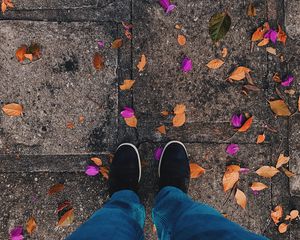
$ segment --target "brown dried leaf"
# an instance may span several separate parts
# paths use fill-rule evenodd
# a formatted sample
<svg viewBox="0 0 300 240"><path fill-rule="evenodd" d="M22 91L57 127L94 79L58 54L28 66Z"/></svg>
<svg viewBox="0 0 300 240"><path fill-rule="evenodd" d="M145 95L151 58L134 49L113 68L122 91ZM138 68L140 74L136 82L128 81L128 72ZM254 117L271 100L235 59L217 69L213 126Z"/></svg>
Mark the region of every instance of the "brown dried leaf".
<svg viewBox="0 0 300 240"><path fill-rule="evenodd" d="M290 178L291 177L296 175L296 174L290 171L283 167L281 167L281 168L286 176Z"/></svg>
<svg viewBox="0 0 300 240"><path fill-rule="evenodd" d="M120 89L123 90L127 90L131 89L133 85L135 82L135 80L130 80L126 79L122 85L120 85Z"/></svg>
<svg viewBox="0 0 300 240"><path fill-rule="evenodd" d="M70 224L73 220L74 216L74 210L73 208L69 210L60 218L60 219L58 223L58 226L66 226Z"/></svg>
<svg viewBox="0 0 300 240"><path fill-rule="evenodd" d="M36 229L37 225L34 217L30 217L28 221L27 220L26 229L29 235L31 235Z"/></svg>
<svg viewBox="0 0 300 240"><path fill-rule="evenodd" d="M244 85L243 88L249 91L252 91L259 92L260 90L258 87L250 84L246 84L248 85Z"/></svg>
<svg viewBox="0 0 300 240"><path fill-rule="evenodd" d="M225 192L233 188L233 187L239 179L239 176L240 166L236 165L231 165L227 166L227 167L223 177L223 186L224 192Z"/></svg>
<svg viewBox="0 0 300 240"><path fill-rule="evenodd" d="M147 62L146 57L143 53L141 56L141 58L137 66L137 67L139 71L139 72L144 71L145 66Z"/></svg>
<svg viewBox="0 0 300 240"><path fill-rule="evenodd" d="M64 188L64 184L60 183L58 183L56 184L51 187L50 188L48 191L48 195L52 195L56 193L61 192Z"/></svg>
<svg viewBox="0 0 300 240"><path fill-rule="evenodd" d="M260 182L253 182L250 188L254 191L260 191L264 189L268 188L268 186Z"/></svg>
<svg viewBox="0 0 300 240"><path fill-rule="evenodd" d="M179 45L184 46L186 43L186 37L183 35L179 34L177 40L179 44Z"/></svg>
<svg viewBox="0 0 300 240"><path fill-rule="evenodd" d="M117 49L121 47L123 43L123 40L121 39L117 39L113 41L111 45L111 46L113 49Z"/></svg>
<svg viewBox="0 0 300 240"><path fill-rule="evenodd" d="M298 102L298 110L300 113L300 97L299 95Z"/></svg>
<svg viewBox="0 0 300 240"><path fill-rule="evenodd" d="M94 55L93 60L93 64L95 69L98 70L102 70L104 67L104 60L102 56L97 52Z"/></svg>
<svg viewBox="0 0 300 240"><path fill-rule="evenodd" d="M159 132L162 134L166 134L166 127L163 125L157 128L158 133Z"/></svg>
<svg viewBox="0 0 300 240"><path fill-rule="evenodd" d="M217 69L221 67L224 63L225 62L219 59L213 59L215 60L211 60L206 66L211 69Z"/></svg>
<svg viewBox="0 0 300 240"><path fill-rule="evenodd" d="M285 157L284 154L280 154L279 158L278 159L276 164L276 168L278 168L285 164L289 162L289 157Z"/></svg>
<svg viewBox="0 0 300 240"><path fill-rule="evenodd" d="M281 223L278 227L278 231L281 233L285 233L287 230L288 226L289 225L285 223Z"/></svg>
<svg viewBox="0 0 300 240"><path fill-rule="evenodd" d="M275 100L273 101L269 101L270 106L272 111L278 116L290 116L291 114L291 113L286 103L282 100Z"/></svg>
<svg viewBox="0 0 300 240"><path fill-rule="evenodd" d="M182 29L182 25L180 24L176 24L175 27L175 29L180 30Z"/></svg>
<svg viewBox="0 0 300 240"><path fill-rule="evenodd" d="M227 48L223 48L221 54L222 52L222 57L225 58L228 54L228 49Z"/></svg>
<svg viewBox="0 0 300 240"><path fill-rule="evenodd" d="M260 176L267 178L271 178L279 172L280 171L276 168L272 166L263 166L257 170L256 173Z"/></svg>
<svg viewBox="0 0 300 240"><path fill-rule="evenodd" d="M297 92L293 89L288 89L283 91L285 92L283 93L290 94L288 95L292 96Z"/></svg>
<svg viewBox="0 0 300 240"><path fill-rule="evenodd" d="M273 55L276 55L276 49L272 47L267 47L266 50L267 52Z"/></svg>
<svg viewBox="0 0 300 240"><path fill-rule="evenodd" d="M241 190L237 189L235 196L235 198L238 204L239 205L244 209L246 208L247 200L246 195Z"/></svg>
<svg viewBox="0 0 300 240"><path fill-rule="evenodd" d="M249 118L248 118L241 128L238 129L238 132L245 132L251 127L253 120L253 116Z"/></svg>
<svg viewBox="0 0 300 240"><path fill-rule="evenodd" d="M14 103L9 103L11 104L7 104L2 107L3 112L7 115L10 116L21 116L23 112L23 108L22 105Z"/></svg>
<svg viewBox="0 0 300 240"><path fill-rule="evenodd" d="M130 118L124 118L126 124L130 127L135 127L133 128L137 127L137 118L134 116Z"/></svg>
<svg viewBox="0 0 300 240"><path fill-rule="evenodd" d="M246 73L249 73L251 70L250 69L246 67L241 66L239 67L238 67L233 71L229 77L229 79L235 80L238 81L244 79L246 77Z"/></svg>
<svg viewBox="0 0 300 240"><path fill-rule="evenodd" d="M173 126L175 127L179 127L183 125L185 123L186 119L185 113L180 113L182 114L176 114L173 119Z"/></svg>
<svg viewBox="0 0 300 240"><path fill-rule="evenodd" d="M96 157L92 157L91 160L92 161L98 166L101 166L102 164L102 160L100 158Z"/></svg>
<svg viewBox="0 0 300 240"><path fill-rule="evenodd" d="M109 179L109 169L105 167L101 167L100 170L100 172L105 179Z"/></svg>
<svg viewBox="0 0 300 240"><path fill-rule="evenodd" d="M277 71L272 78L275 82L280 83L282 82L280 75Z"/></svg>
<svg viewBox="0 0 300 240"><path fill-rule="evenodd" d="M200 175L203 175L201 174L205 173L205 169L201 167L196 163L190 163L190 178L192 178L192 179L200 177Z"/></svg>
<svg viewBox="0 0 300 240"><path fill-rule="evenodd" d="M250 2L247 9L247 15L251 17L252 17L256 16L256 9L253 4L254 3Z"/></svg>

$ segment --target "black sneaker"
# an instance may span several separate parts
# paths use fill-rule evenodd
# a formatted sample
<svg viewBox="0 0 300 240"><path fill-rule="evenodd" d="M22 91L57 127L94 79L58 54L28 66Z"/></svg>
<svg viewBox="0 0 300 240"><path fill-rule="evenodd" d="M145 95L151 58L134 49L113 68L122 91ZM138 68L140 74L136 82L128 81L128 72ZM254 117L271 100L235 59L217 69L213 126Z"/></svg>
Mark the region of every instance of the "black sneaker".
<svg viewBox="0 0 300 240"><path fill-rule="evenodd" d="M124 190L126 189L131 190L137 193L139 184L141 177L141 163L139 153L137 148L133 144L127 143L122 143L117 149L110 167L109 178L109 191L110 197L114 193L120 190Z"/></svg>
<svg viewBox="0 0 300 240"><path fill-rule="evenodd" d="M172 186L176 187L180 189L187 194L189 182L190 176L190 172L189 161L186 148L182 142L176 141L170 141L164 148L160 160L158 169L159 183L159 190L166 186Z"/></svg>

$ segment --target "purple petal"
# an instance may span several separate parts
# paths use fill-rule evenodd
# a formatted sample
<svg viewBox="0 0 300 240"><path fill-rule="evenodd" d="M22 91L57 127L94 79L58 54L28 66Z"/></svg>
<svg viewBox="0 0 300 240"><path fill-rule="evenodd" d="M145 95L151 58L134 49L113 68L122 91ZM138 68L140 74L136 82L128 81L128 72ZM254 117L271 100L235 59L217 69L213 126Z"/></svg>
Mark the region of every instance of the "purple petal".
<svg viewBox="0 0 300 240"><path fill-rule="evenodd" d="M192 60L187 57L185 57L182 62L181 68L183 72L188 72L192 70Z"/></svg>
<svg viewBox="0 0 300 240"><path fill-rule="evenodd" d="M134 110L132 108L128 107L124 107L124 109L125 110L121 111L121 116L124 118L130 118L134 116Z"/></svg>
<svg viewBox="0 0 300 240"><path fill-rule="evenodd" d="M163 148L159 147L157 148L156 148L154 152L154 156L155 160L159 161L163 151Z"/></svg>
<svg viewBox="0 0 300 240"><path fill-rule="evenodd" d="M227 153L231 155L235 155L240 149L238 145L236 144L232 144L228 145L228 146L226 150Z"/></svg>
<svg viewBox="0 0 300 240"><path fill-rule="evenodd" d="M168 0L160 0L160 4L163 8L166 12L170 4L170 1Z"/></svg>
<svg viewBox="0 0 300 240"><path fill-rule="evenodd" d="M252 192L254 196L258 196L259 195L259 191L255 190L252 190Z"/></svg>
<svg viewBox="0 0 300 240"><path fill-rule="evenodd" d="M239 114L234 114L231 119L231 125L236 128L240 128L243 124L245 120L244 116L242 115L244 114L237 115Z"/></svg>
<svg viewBox="0 0 300 240"><path fill-rule="evenodd" d="M247 174L251 171L250 170L249 168L240 168L240 171L238 171L242 174Z"/></svg>
<svg viewBox="0 0 300 240"><path fill-rule="evenodd" d="M175 8L176 6L172 4L170 5L169 5L166 11L166 13L168 13L172 12Z"/></svg>
<svg viewBox="0 0 300 240"><path fill-rule="evenodd" d="M20 226L18 226L16 227L10 231L10 239L13 240L23 240L23 228Z"/></svg>
<svg viewBox="0 0 300 240"><path fill-rule="evenodd" d="M286 79L282 82L281 81L281 85L286 87L290 86L293 81L294 81L294 77L290 75L288 75Z"/></svg>
<svg viewBox="0 0 300 240"><path fill-rule="evenodd" d="M85 173L90 176L94 176L98 174L99 172L99 168L95 166L91 165L87 166Z"/></svg>
<svg viewBox="0 0 300 240"><path fill-rule="evenodd" d="M276 43L278 33L277 35L277 33L274 29L270 29L264 36L264 38L268 38L269 39L274 43Z"/></svg>
<svg viewBox="0 0 300 240"><path fill-rule="evenodd" d="M103 48L105 44L103 43L105 42L100 40L98 41L97 42L99 48Z"/></svg>

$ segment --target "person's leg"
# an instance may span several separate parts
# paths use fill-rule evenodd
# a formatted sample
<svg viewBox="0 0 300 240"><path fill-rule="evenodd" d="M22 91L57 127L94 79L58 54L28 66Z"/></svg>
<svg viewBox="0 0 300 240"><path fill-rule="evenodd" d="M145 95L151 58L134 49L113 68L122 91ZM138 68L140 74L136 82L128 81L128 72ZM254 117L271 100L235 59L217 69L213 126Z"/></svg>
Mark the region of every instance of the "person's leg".
<svg viewBox="0 0 300 240"><path fill-rule="evenodd" d="M144 239L143 230L145 215L145 209L141 204L138 195L136 194L141 176L141 163L137 148L130 144L123 144L118 147L110 169L109 180L109 190L111 198L103 207L103 208L97 211L73 233L66 240L121 240L139 240Z"/></svg>
<svg viewBox="0 0 300 240"><path fill-rule="evenodd" d="M171 142L165 147L161 157L159 167L159 179L160 191L156 197L155 204L152 214L153 220L156 227L158 236L160 240L196 240L200 239L207 240L229 240L233 239L238 240L261 240L266 238L252 233L247 230L223 217L218 211L207 205L194 202L186 193L188 188L189 170L189 162L186 150L183 144L178 142Z"/></svg>

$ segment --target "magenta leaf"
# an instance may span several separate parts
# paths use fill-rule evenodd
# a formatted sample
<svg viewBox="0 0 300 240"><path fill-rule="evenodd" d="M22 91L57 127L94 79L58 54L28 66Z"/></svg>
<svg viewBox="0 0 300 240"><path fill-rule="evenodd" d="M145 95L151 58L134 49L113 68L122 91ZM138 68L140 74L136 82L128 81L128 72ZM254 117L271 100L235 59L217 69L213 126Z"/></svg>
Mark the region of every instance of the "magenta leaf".
<svg viewBox="0 0 300 240"><path fill-rule="evenodd" d="M172 12L175 8L176 6L172 4L171 4L169 0L160 0L160 4L163 8L166 13L168 13Z"/></svg>
<svg viewBox="0 0 300 240"><path fill-rule="evenodd" d="M244 114L234 114L231 119L231 125L235 128L240 128L243 124L245 120L245 119L243 115Z"/></svg>
<svg viewBox="0 0 300 240"><path fill-rule="evenodd" d="M16 227L10 231L10 239L13 240L21 240L25 239L23 237L23 228L20 226L18 226Z"/></svg>
<svg viewBox="0 0 300 240"><path fill-rule="evenodd" d="M124 107L124 109L125 110L121 111L121 116L124 118L130 118L134 116L134 110L132 108L128 107Z"/></svg>
<svg viewBox="0 0 300 240"><path fill-rule="evenodd" d="M238 171L242 174L247 174L251 171L250 170L249 168L240 168L240 171Z"/></svg>
<svg viewBox="0 0 300 240"><path fill-rule="evenodd" d="M294 81L294 77L292 75L288 75L285 80L281 82L281 85L286 87L290 86L293 81Z"/></svg>
<svg viewBox="0 0 300 240"><path fill-rule="evenodd" d="M154 152L154 156L155 160L159 161L163 151L163 148L159 147L157 148L156 148Z"/></svg>
<svg viewBox="0 0 300 240"><path fill-rule="evenodd" d="M231 155L235 155L240 149L238 145L236 144L232 144L228 145L228 147L226 148L226 152Z"/></svg>
<svg viewBox="0 0 300 240"><path fill-rule="evenodd" d="M104 45L104 41L100 40L98 41L97 42L99 48L103 48L105 44Z"/></svg>
<svg viewBox="0 0 300 240"><path fill-rule="evenodd" d="M94 176L98 174L99 172L99 168L97 166L89 165L88 165L85 172L88 176Z"/></svg>
<svg viewBox="0 0 300 240"><path fill-rule="evenodd" d="M274 29L270 29L264 36L264 38L268 38L269 39L274 43L276 43L278 33L277 35L277 33Z"/></svg>
<svg viewBox="0 0 300 240"><path fill-rule="evenodd" d="M184 72L188 72L192 70L192 60L187 57L185 57L182 62L181 67L182 71Z"/></svg>

